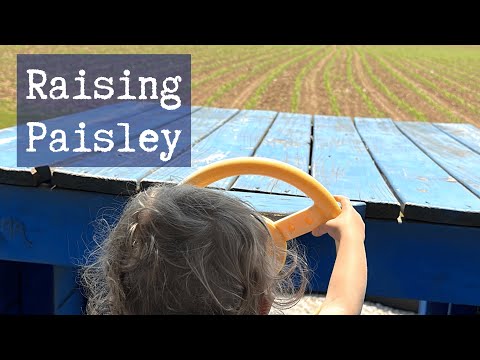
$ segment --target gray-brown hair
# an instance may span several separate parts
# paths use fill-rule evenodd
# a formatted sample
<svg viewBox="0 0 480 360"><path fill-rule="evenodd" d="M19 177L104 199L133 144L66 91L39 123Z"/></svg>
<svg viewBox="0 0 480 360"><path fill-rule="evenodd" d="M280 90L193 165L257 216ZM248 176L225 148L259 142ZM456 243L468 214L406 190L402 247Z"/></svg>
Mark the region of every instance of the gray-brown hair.
<svg viewBox="0 0 480 360"><path fill-rule="evenodd" d="M289 246L286 265L279 274L271 251L283 251L275 247L263 219L250 205L219 191L185 185L170 187L153 186L131 197L116 224L110 229L105 240L100 242L82 271L82 281L88 299L87 314L259 314L263 298L274 299L273 306L278 309L291 307L303 296L307 283L307 266L296 246Z"/></svg>

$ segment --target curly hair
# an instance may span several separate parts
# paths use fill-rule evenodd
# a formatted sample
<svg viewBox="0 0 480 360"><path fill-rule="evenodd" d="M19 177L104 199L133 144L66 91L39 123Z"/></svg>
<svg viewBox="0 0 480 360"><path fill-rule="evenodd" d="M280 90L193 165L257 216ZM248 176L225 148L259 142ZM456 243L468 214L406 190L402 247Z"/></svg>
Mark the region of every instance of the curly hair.
<svg viewBox="0 0 480 360"><path fill-rule="evenodd" d="M275 246L262 217L250 205L220 191L184 185L169 187L153 186L130 198L117 222L109 230L105 239L98 242L90 257L90 261L82 267L82 282L88 298L86 314L261 314L262 298L272 299L274 308L283 309L295 305L303 295L308 281L306 262L295 244L288 247L286 264L279 273L272 251L285 251Z"/></svg>

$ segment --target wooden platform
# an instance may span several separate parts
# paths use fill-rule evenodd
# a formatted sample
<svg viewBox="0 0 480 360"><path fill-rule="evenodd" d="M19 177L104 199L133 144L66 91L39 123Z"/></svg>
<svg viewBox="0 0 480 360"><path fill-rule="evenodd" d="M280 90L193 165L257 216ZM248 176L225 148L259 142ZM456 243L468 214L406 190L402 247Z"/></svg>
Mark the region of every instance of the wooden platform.
<svg viewBox="0 0 480 360"><path fill-rule="evenodd" d="M67 167L16 168L16 128L0 129L0 185L0 254L0 259L48 264L66 267L72 264L71 259L81 257L86 246L77 245L94 231L82 222L93 221L100 210L113 204L122 206L127 196L154 184L175 184L197 168L219 160L241 156L262 156L284 161L299 168L315 177L332 193L345 195L365 209L369 263L369 290L372 295L410 298L467 304L480 304L480 263L474 255L480 251L480 129L468 124L448 124L421 122L397 122L390 119L355 118L285 113L270 111L193 107L192 112L192 168L135 168L77 167L74 161ZM297 189L274 179L256 176L242 176L223 180L211 185L248 200L261 211L279 217L304 207L310 202ZM154 110L131 103L131 107L123 105L111 108L107 119L146 118L153 124ZM316 271L313 289L322 290L328 282L328 269ZM324 247L313 242L319 239L307 238L302 239L309 248L311 258L318 257L317 250ZM88 121L105 121L105 108L90 112ZM39 246L26 247L18 243L1 241L1 237L15 239L25 238ZM330 252L326 261L331 265L334 257ZM416 252L417 259L409 257L408 252ZM11 235L11 228L24 233ZM397 274L407 267L406 274ZM427 262L433 268L425 268ZM463 264L462 270L456 264Z"/></svg>

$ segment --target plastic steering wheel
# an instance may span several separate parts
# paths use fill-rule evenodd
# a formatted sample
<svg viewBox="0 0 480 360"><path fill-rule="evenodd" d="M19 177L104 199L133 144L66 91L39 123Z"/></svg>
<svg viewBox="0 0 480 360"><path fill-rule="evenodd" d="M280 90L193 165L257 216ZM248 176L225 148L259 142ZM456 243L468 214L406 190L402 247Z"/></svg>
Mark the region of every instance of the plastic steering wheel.
<svg viewBox="0 0 480 360"><path fill-rule="evenodd" d="M199 187L204 187L224 178L248 174L269 176L288 183L301 191L313 200L314 205L285 217L275 222L265 217L264 218L275 244L285 250L287 241L307 233L339 215L341 210L333 196L313 177L293 166L276 160L258 157L238 157L238 158L223 160L200 168L178 184L188 184ZM285 263L286 256L284 251L279 260L282 268Z"/></svg>

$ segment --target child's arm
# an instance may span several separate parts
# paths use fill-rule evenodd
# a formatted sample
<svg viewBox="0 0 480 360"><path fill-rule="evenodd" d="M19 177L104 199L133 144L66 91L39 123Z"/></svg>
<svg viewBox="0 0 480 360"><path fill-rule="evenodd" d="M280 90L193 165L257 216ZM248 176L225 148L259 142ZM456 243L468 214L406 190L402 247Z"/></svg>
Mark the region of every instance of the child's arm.
<svg viewBox="0 0 480 360"><path fill-rule="evenodd" d="M327 233L335 240L337 252L336 260L334 266L331 276L325 300L316 314L333 314L356 315L361 313L364 300L367 281L367 264L364 244L365 234L365 225L361 217L351 204L348 198L341 196L335 196L335 199L341 203L342 207L342 212L338 217L329 221L325 224L312 231L313 236L320 236Z"/></svg>

